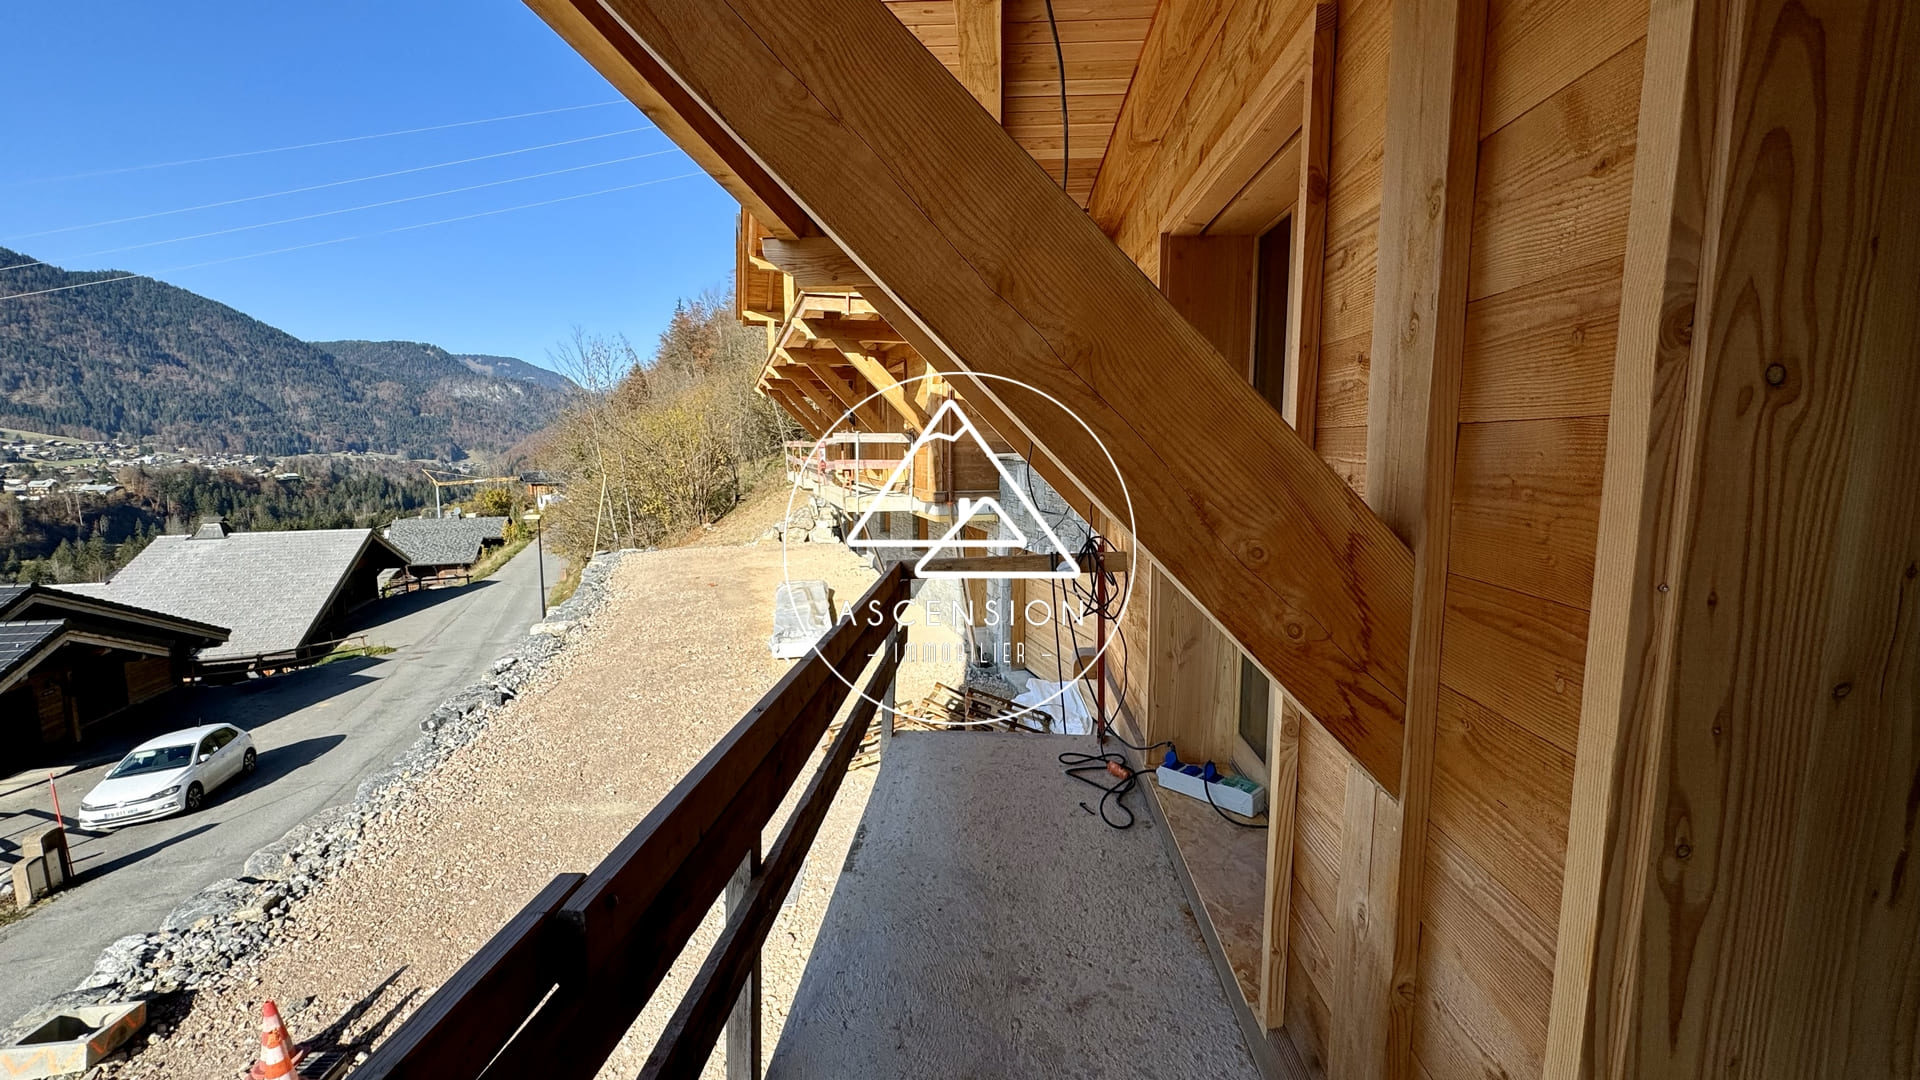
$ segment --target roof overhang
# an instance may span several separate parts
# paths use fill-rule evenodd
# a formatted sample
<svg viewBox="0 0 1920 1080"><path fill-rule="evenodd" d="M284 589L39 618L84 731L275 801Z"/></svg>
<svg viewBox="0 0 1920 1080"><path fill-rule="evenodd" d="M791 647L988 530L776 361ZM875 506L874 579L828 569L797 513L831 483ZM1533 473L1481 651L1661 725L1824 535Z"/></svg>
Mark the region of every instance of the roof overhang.
<svg viewBox="0 0 1920 1080"><path fill-rule="evenodd" d="M42 585L30 585L0 609L0 623L18 621L39 609L91 617L142 628L148 636L155 633L187 639L190 649L227 642L231 632L227 628L154 610L116 602L93 596Z"/></svg>
<svg viewBox="0 0 1920 1080"><path fill-rule="evenodd" d="M13 659L0 673L0 693L5 693L25 679L45 661L68 645L88 645L151 656L166 657L173 655L168 643L75 628L60 620L61 626L29 651Z"/></svg>

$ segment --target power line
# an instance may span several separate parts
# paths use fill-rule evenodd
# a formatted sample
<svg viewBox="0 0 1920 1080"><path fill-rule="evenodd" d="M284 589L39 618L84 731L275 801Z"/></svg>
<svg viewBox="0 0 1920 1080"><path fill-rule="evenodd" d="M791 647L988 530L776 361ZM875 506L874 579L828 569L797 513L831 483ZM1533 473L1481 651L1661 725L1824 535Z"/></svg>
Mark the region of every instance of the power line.
<svg viewBox="0 0 1920 1080"><path fill-rule="evenodd" d="M9 242L145 220L287 196L506 157L564 146L574 145L657 129L648 125L606 133L387 172L256 195L90 223L13 235L5 239Z"/></svg>
<svg viewBox="0 0 1920 1080"><path fill-rule="evenodd" d="M64 175L12 181L7 187L90 178L234 159L452 129L605 107L622 103L623 98L606 101L371 134L339 138L271 148L91 171Z"/></svg>
<svg viewBox="0 0 1920 1080"><path fill-rule="evenodd" d="M83 253L71 258L82 259L208 238L396 205L576 172L660 156L678 152L677 147L560 169L377 202L257 223ZM0 272L50 264L44 260L0 266Z"/></svg>
<svg viewBox="0 0 1920 1080"><path fill-rule="evenodd" d="M38 290L0 295L0 301L43 295L103 284L194 269L427 228L647 187L702 175L700 170L662 178L535 202L326 240L300 244L264 251L165 268L150 274L130 274Z"/></svg>

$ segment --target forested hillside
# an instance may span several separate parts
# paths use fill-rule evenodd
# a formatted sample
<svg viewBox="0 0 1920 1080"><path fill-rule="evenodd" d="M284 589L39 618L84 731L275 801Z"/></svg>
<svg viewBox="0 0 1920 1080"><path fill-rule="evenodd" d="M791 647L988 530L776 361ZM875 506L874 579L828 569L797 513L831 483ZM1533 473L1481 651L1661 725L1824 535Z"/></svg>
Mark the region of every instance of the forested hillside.
<svg viewBox="0 0 1920 1080"><path fill-rule="evenodd" d="M644 356L624 338L598 338L579 333L563 350L565 364L587 387L564 419L535 441L533 461L567 480L567 497L544 510L548 540L577 567L596 549L656 545L713 520L740 502L752 480L798 431L782 410L755 390L767 346L763 330L740 325L727 295L712 295L679 304L651 357Z"/></svg>
<svg viewBox="0 0 1920 1080"><path fill-rule="evenodd" d="M122 469L117 476L124 488L100 499L62 492L32 503L0 495L0 581L55 583L101 580L131 558L157 534L186 532L202 521L219 516L240 531L371 527L434 505L433 488L411 464L363 458L351 462L319 457L283 459L286 479L192 466Z"/></svg>
<svg viewBox="0 0 1920 1080"><path fill-rule="evenodd" d="M44 265L23 265L6 273L0 306L0 426L89 438L124 437L207 451L272 454L364 450L456 460L475 450L499 452L552 422L561 412L570 386L561 377L530 377L506 357L455 357L436 347L406 342L310 344L196 293L143 277L72 288L119 275L112 271L74 273ZM32 257L0 248L0 267L32 263Z"/></svg>

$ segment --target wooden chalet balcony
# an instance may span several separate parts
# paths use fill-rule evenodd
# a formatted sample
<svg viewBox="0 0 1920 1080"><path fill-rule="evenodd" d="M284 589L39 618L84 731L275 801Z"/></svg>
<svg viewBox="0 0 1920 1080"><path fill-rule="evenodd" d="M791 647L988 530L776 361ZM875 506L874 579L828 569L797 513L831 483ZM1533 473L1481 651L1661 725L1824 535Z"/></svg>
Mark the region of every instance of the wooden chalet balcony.
<svg viewBox="0 0 1920 1080"><path fill-rule="evenodd" d="M699 1076L724 1033L728 1077L760 1075L757 958L857 749L877 715L883 726L881 770L861 823L861 839L842 874L767 1072L780 1077L1114 1074L1253 1075L1245 1008L1196 928L1190 894L1143 794L1129 800L1144 827L1114 830L1080 802L1098 797L1061 771L1058 753L1090 751L1089 737L977 732L892 732L892 685L905 632L890 616L910 586L905 564L895 564L848 610L885 612L879 620L843 621L764 696L597 868L558 876L354 1072L365 1079L592 1078L655 994L710 909L724 897L726 924L649 1056L642 1078ZM763 859L759 839L837 715L845 719Z"/></svg>

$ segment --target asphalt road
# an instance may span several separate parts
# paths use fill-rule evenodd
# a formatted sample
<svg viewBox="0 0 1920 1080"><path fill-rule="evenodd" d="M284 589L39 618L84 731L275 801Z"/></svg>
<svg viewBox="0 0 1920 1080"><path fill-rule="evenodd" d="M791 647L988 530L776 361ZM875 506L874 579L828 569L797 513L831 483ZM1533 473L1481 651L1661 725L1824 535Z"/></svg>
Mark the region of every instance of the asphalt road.
<svg viewBox="0 0 1920 1080"><path fill-rule="evenodd" d="M83 766L59 778L60 799L69 822L82 798L131 744L168 729L226 721L250 732L260 753L257 773L216 790L200 813L141 824L103 835L68 833L80 882L31 915L0 930L0 1027L86 977L103 947L122 935L153 930L178 903L212 882L238 874L246 857L321 809L349 801L361 780L387 766L419 736L418 722L441 701L478 678L540 617L538 572L532 547L490 578L467 587L407 595L379 602L361 613L370 642L397 650L382 657L342 661L277 677L177 694L163 717L146 717L137 736L87 749ZM43 773L27 773L0 782L0 872L8 872L20 833L53 817ZM546 581L557 581L559 563L549 555Z"/></svg>

